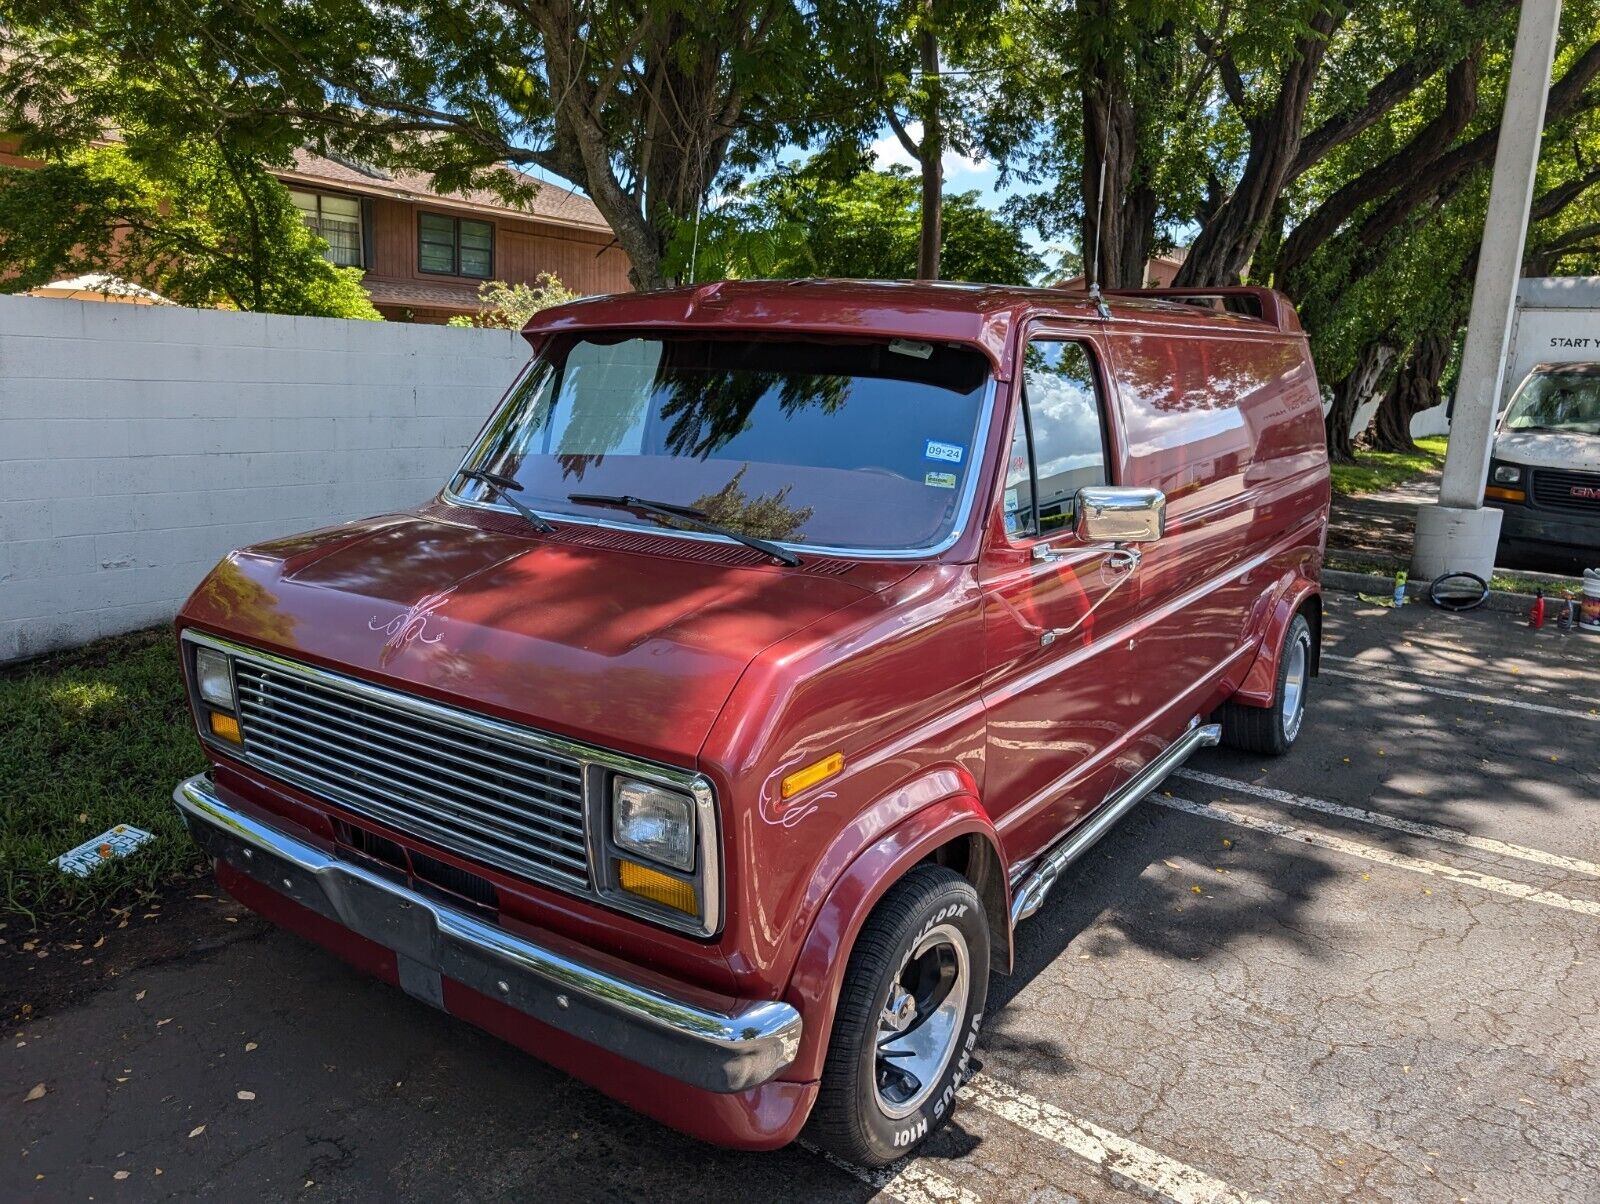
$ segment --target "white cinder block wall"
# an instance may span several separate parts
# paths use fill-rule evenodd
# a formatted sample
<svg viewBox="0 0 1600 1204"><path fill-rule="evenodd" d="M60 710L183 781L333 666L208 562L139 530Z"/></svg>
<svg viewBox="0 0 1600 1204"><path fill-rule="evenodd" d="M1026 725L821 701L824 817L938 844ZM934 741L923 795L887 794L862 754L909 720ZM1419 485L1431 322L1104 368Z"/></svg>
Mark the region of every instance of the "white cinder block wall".
<svg viewBox="0 0 1600 1204"><path fill-rule="evenodd" d="M510 332L0 296L0 662L167 620L218 557L240 544L416 504L436 492L529 353L525 341Z"/></svg>

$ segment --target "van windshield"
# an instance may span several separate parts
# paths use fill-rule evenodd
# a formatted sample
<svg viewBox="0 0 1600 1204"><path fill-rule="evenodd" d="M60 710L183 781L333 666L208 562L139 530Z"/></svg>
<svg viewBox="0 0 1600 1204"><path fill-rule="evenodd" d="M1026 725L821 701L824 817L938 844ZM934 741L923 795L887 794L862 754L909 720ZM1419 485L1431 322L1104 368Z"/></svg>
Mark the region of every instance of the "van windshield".
<svg viewBox="0 0 1600 1204"><path fill-rule="evenodd" d="M1543 430L1595 435L1600 433L1600 370L1586 368L1577 370L1553 370L1534 373L1524 382L1508 409L1504 425L1505 430Z"/></svg>
<svg viewBox="0 0 1600 1204"><path fill-rule="evenodd" d="M990 376L988 359L971 347L900 340L763 338L618 332L555 336L512 390L463 465L516 481L517 499L551 519L566 516L659 528L661 523L637 512L575 503L569 494L625 495L700 510L712 521L746 535L782 542L880 552L931 549L948 538L971 492L978 424ZM493 505L494 489L480 481L458 481L457 497Z"/></svg>

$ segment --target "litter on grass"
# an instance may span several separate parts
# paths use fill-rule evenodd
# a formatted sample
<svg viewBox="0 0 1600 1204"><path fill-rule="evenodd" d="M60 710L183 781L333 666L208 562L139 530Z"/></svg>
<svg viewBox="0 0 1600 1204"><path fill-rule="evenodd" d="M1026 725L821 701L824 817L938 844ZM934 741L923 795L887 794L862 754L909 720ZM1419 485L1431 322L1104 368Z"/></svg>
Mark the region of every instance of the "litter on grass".
<svg viewBox="0 0 1600 1204"><path fill-rule="evenodd" d="M105 832L85 842L56 858L55 863L62 872L86 878L93 870L106 861L126 856L154 838L151 833L128 825L117 825Z"/></svg>

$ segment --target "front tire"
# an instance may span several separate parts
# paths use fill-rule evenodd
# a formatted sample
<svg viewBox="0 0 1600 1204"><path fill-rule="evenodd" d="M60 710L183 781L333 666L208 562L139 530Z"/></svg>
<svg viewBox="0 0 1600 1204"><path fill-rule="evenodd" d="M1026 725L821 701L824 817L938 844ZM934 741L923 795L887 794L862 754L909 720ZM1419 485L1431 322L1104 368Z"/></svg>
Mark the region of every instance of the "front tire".
<svg viewBox="0 0 1600 1204"><path fill-rule="evenodd" d="M986 1001L990 960L989 924L983 904L970 882L948 868L924 863L914 868L885 894L864 925L847 964L816 1105L808 1122L808 1135L816 1144L848 1162L865 1167L881 1166L909 1153L949 1118L959 1086L968 1076Z"/></svg>
<svg viewBox="0 0 1600 1204"><path fill-rule="evenodd" d="M1273 701L1267 708L1250 707L1231 701L1224 704L1219 713L1222 729L1222 744L1243 751L1274 756L1286 753L1298 737L1303 726L1313 655L1313 638L1310 624L1304 614L1297 614L1291 622L1280 657Z"/></svg>

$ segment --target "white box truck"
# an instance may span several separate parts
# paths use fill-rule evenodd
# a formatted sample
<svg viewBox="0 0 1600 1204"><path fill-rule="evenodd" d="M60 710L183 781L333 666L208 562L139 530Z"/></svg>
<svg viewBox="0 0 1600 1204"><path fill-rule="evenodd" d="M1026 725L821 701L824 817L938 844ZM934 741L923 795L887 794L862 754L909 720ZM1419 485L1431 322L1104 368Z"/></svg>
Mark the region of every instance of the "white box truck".
<svg viewBox="0 0 1600 1204"><path fill-rule="evenodd" d="M1570 567L1600 564L1600 277L1528 278L1520 282L1484 503L1503 510L1501 550L1563 561Z"/></svg>

